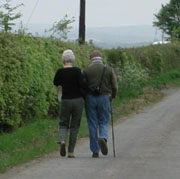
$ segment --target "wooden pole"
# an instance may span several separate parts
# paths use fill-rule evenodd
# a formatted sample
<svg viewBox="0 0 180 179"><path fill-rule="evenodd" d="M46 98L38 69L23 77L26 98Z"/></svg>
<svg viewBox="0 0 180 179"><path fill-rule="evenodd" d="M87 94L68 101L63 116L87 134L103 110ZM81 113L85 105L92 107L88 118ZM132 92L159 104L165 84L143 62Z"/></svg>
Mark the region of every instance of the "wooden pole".
<svg viewBox="0 0 180 179"><path fill-rule="evenodd" d="M79 43L82 44L85 42L85 0L80 0L80 11L79 26Z"/></svg>

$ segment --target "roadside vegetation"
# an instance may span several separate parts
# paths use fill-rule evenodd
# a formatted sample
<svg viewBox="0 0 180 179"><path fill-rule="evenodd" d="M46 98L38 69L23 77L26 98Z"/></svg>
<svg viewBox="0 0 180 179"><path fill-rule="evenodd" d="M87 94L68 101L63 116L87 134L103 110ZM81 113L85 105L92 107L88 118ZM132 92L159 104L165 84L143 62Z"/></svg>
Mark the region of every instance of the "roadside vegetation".
<svg viewBox="0 0 180 179"><path fill-rule="evenodd" d="M70 24L74 22L74 18L69 19L67 15L62 20L54 23L53 27L48 31L52 33L50 38L35 37L26 33L26 29L21 28L14 34L10 33L15 21L21 17L21 12L16 12L24 4L20 4L14 7L10 5L11 0L6 0L4 5L0 6L0 173L7 171L11 167L24 163L41 156L57 150L59 147L56 142L58 134L58 113L59 105L57 99L57 89L53 85L53 78L57 69L62 66L61 54L66 49L72 49L77 57L74 65L83 69L89 62L89 55L92 50L96 48L92 43L79 46L76 42L73 43L60 41L67 39L67 34L71 28ZM168 34L174 42L164 45L158 45L138 48L126 49L114 49L106 50L100 49L104 56L104 61L115 69L118 79L119 90L117 97L113 102L113 107L114 119L122 119L130 114L139 112L143 108L156 102L163 98L163 93L161 93L161 89L169 87L175 87L180 86L180 62L179 23L171 24L172 18L163 15L172 12L172 16L178 12L172 11L172 7L177 4L179 9L179 1L175 0L171 0L167 6L162 7L162 9L156 16L157 20L154 24ZM88 136L88 130L84 113L82 120L79 138Z"/></svg>
<svg viewBox="0 0 180 179"><path fill-rule="evenodd" d="M58 132L58 109L59 107L56 94L56 87L53 86L53 78L57 69L62 66L61 55L64 50L68 48L72 49L75 53L77 61L74 64L82 69L89 63L89 55L93 48L97 48L92 45L86 44L80 46L76 43L64 42L50 38L42 38L25 35L20 33L15 35L7 33L0 33L0 116L0 172L4 172L11 167L31 160L56 150L60 147L56 143ZM116 99L113 103L114 119L120 119L128 115L139 111L145 106L152 104L163 97L163 95L160 90L169 86L178 86L180 82L180 44L176 42L172 44L161 45L137 48L129 49L121 49L101 50L104 55L104 61L115 68L118 77L119 91ZM88 136L88 132L85 114L83 116L79 138Z"/></svg>

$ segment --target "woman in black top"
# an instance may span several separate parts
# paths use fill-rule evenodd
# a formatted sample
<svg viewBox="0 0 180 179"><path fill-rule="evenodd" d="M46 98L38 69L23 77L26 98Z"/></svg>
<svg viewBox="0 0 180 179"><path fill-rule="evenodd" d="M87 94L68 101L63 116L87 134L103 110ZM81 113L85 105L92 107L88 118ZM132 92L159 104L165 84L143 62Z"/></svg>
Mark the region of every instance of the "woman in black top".
<svg viewBox="0 0 180 179"><path fill-rule="evenodd" d="M58 69L55 75L54 80L54 85L63 87L62 88L62 92L60 113L59 130L59 142L57 143L61 144L60 151L60 155L62 156L66 156L66 141L68 133L68 129L70 129L69 141L68 152L68 157L74 158L74 150L76 142L78 132L80 125L84 103L81 92L81 88L86 88L86 84L80 69L72 66L73 62L75 59L75 57L72 51L73 50L66 50L63 52L62 59L64 64L64 68L62 68Z"/></svg>

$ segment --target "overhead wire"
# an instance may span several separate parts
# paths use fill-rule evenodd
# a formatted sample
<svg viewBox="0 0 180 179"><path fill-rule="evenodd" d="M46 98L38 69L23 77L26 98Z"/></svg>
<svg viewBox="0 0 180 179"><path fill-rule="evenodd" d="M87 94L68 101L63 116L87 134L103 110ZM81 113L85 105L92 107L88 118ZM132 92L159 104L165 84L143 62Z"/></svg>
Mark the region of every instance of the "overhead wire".
<svg viewBox="0 0 180 179"><path fill-rule="evenodd" d="M27 28L28 25L37 7L40 0L37 0L33 9L29 17L25 26Z"/></svg>

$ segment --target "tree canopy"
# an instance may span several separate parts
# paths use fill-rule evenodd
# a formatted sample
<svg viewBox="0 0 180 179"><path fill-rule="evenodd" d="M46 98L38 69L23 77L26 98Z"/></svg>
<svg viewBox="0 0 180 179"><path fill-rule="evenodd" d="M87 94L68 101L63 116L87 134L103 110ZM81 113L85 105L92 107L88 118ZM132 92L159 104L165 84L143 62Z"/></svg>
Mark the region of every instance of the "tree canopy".
<svg viewBox="0 0 180 179"><path fill-rule="evenodd" d="M170 0L170 2L165 5L162 5L161 9L160 10L157 14L155 14L156 19L153 23L155 27L156 26L160 28L163 32L169 35L170 35L171 39L174 36L176 36L176 38L180 39L180 0Z"/></svg>
<svg viewBox="0 0 180 179"><path fill-rule="evenodd" d="M21 13L15 13L13 12L19 8L19 7L23 5L24 4L20 4L14 7L13 8L10 4L11 0L6 0L6 3L1 6L0 7L0 26L3 32L10 32L12 30L12 26L16 24L14 23L13 22L13 21L20 18L21 17Z"/></svg>

